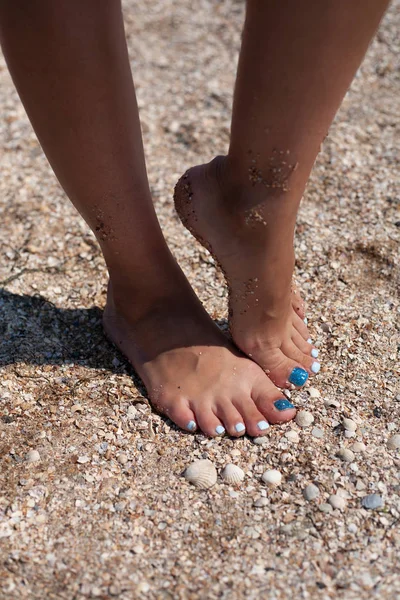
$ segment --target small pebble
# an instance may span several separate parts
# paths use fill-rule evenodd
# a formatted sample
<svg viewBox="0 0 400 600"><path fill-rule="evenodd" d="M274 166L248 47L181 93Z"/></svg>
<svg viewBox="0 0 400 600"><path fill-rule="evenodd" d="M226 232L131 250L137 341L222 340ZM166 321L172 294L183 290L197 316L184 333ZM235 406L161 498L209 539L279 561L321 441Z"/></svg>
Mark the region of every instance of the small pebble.
<svg viewBox="0 0 400 600"><path fill-rule="evenodd" d="M371 510L383 507L383 500L381 496L377 494L372 494L365 496L362 500L362 506L367 509L371 509Z"/></svg>
<svg viewBox="0 0 400 600"><path fill-rule="evenodd" d="M81 464L85 464L89 462L90 461L90 457L88 456L80 456L77 458L77 462Z"/></svg>
<svg viewBox="0 0 400 600"><path fill-rule="evenodd" d="M356 533L358 529L357 525L353 523L350 523L348 526L348 531L351 533Z"/></svg>
<svg viewBox="0 0 400 600"><path fill-rule="evenodd" d="M302 410L297 413L295 420L297 424L301 427L307 427L311 425L314 421L314 417L313 416L310 412L303 410Z"/></svg>
<svg viewBox="0 0 400 600"><path fill-rule="evenodd" d="M318 507L321 512L328 513L332 512L333 509L331 505L327 503L323 503L318 506L320 507Z"/></svg>
<svg viewBox="0 0 400 600"><path fill-rule="evenodd" d="M353 443L351 447L350 447L352 451L357 453L360 452L364 452L366 449L366 445L362 442L357 442L357 441Z"/></svg>
<svg viewBox="0 0 400 600"><path fill-rule="evenodd" d="M271 469L273 470L268 470L264 472L262 476L262 480L270 487L279 486L282 480L282 475L279 470Z"/></svg>
<svg viewBox="0 0 400 600"><path fill-rule="evenodd" d="M354 431L346 430L344 431L344 435L346 439L350 439L356 436L356 433Z"/></svg>
<svg viewBox="0 0 400 600"><path fill-rule="evenodd" d="M336 494L334 494L329 497L328 501L331 506L335 509L344 510L346 506L346 501L343 497Z"/></svg>
<svg viewBox="0 0 400 600"><path fill-rule="evenodd" d="M308 484L303 491L303 495L306 500L309 501L313 500L319 496L320 492L319 493L319 489L316 485L312 484Z"/></svg>
<svg viewBox="0 0 400 600"><path fill-rule="evenodd" d="M257 507L264 507L268 505L270 503L268 498L264 497L259 497L261 498L256 499L254 503L254 506Z"/></svg>
<svg viewBox="0 0 400 600"><path fill-rule="evenodd" d="M258 437L252 438L253 443L257 445L262 445L266 443L267 443L269 438L266 436L260 436L262 437Z"/></svg>
<svg viewBox="0 0 400 600"><path fill-rule="evenodd" d="M39 452L36 450L31 450L26 454L26 458L27 462L35 462L40 461L41 458Z"/></svg>
<svg viewBox="0 0 400 600"><path fill-rule="evenodd" d="M353 452L347 448L343 447L338 451L337 455L342 461L347 462L351 462L354 460L355 456Z"/></svg>
<svg viewBox="0 0 400 600"><path fill-rule="evenodd" d="M292 429L290 429L285 433L285 437L291 442L293 443L297 443L300 441L300 437L296 431Z"/></svg>
<svg viewBox="0 0 400 600"><path fill-rule="evenodd" d="M344 429L352 432L356 431L357 427L357 424L352 419L348 418L344 418L342 422Z"/></svg>
<svg viewBox="0 0 400 600"><path fill-rule="evenodd" d="M125 453L121 453L117 456L117 460L120 464L124 465L128 462L128 458L126 454Z"/></svg>
<svg viewBox="0 0 400 600"><path fill-rule="evenodd" d="M388 439L387 444L387 448L390 450L395 450L400 448L400 434L396 434L394 435Z"/></svg>
<svg viewBox="0 0 400 600"><path fill-rule="evenodd" d="M321 396L320 392L317 388L313 387L311 387L307 389L308 393L311 398L317 398Z"/></svg>
<svg viewBox="0 0 400 600"><path fill-rule="evenodd" d="M314 427L311 432L312 436L316 438L321 439L324 437L324 431L321 429L317 427Z"/></svg>

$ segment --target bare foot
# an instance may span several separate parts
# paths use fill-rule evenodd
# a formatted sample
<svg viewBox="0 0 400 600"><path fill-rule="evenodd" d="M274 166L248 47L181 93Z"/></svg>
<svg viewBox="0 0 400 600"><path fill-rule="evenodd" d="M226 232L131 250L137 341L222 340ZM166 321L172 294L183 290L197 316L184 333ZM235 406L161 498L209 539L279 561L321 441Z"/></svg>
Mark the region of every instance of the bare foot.
<svg viewBox="0 0 400 600"><path fill-rule="evenodd" d="M221 435L226 432L233 436L239 436L247 433L252 436L265 435L269 423L277 423L291 420L295 414L294 407L271 382L260 367L246 357L231 344L209 317L176 264L166 278L170 283L165 286L162 280L157 291L145 290L148 281L143 281L139 290L125 282L109 285L107 303L104 313L104 327L108 336L130 361L144 382L153 405L183 429L190 431L201 430L209 436Z"/></svg>
<svg viewBox="0 0 400 600"><path fill-rule="evenodd" d="M284 192L267 192L264 187L250 185L245 188L235 185L225 157L218 157L210 163L192 168L178 182L175 192L175 205L182 222L213 255L225 274L230 291L229 306L230 327L233 339L239 348L261 366L275 384L281 387L287 387L291 384L301 387L310 376L319 371L320 365L315 359L318 355L318 350L312 346L309 333L302 317L304 310L297 290L293 290L292 285L294 262L293 239L296 214L285 205Z"/></svg>

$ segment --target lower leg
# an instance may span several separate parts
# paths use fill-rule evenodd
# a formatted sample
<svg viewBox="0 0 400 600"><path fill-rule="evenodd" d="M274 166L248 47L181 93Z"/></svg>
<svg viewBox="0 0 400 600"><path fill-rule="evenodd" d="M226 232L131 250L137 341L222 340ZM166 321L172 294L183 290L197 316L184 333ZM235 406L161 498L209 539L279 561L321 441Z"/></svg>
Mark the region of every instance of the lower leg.
<svg viewBox="0 0 400 600"><path fill-rule="evenodd" d="M318 372L317 351L308 342L308 329L292 309L291 286L294 262L293 238L298 207L308 178L322 141L388 4L386 0L327 1L307 0L296 3L286 1L277 3L270 0L248 0L246 17L234 99L231 140L228 156L219 158L208 165L189 172L191 191L191 210L196 212L196 222L187 209L184 188L178 195L177 204L183 218L198 237L206 239L228 278L230 289L230 319L232 334L238 346L261 365L278 385L304 382L309 374Z"/></svg>
<svg viewBox="0 0 400 600"><path fill-rule="evenodd" d="M167 248L153 208L147 180L138 113L125 40L121 8L118 2L98 2L94 0L30 0L4 0L0 5L0 32L2 45L11 73L42 146L56 174L68 195L94 232L102 249L110 275L110 284L104 322L107 333L131 361L143 379L153 402L179 425L191 429L198 426L211 435L226 429L235 436L246 430L253 435L260 434L265 427L266 419L275 422L292 418L295 410L279 411L283 404L273 405L281 396L259 367L235 351L206 314Z"/></svg>

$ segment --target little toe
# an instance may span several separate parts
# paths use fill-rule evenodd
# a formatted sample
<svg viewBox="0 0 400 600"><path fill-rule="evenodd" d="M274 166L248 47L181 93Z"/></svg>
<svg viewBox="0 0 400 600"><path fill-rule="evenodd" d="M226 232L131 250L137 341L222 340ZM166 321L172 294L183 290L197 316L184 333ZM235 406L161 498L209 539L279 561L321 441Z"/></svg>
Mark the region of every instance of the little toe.
<svg viewBox="0 0 400 600"><path fill-rule="evenodd" d="M292 323L294 327L306 341L310 338L310 335L306 324L303 319L299 317L293 309Z"/></svg>
<svg viewBox="0 0 400 600"><path fill-rule="evenodd" d="M243 417L231 401L226 400L218 403L215 409L216 413L224 425L229 435L234 437L238 437L244 435L246 431L246 426ZM249 403L251 400L249 397Z"/></svg>
<svg viewBox="0 0 400 600"><path fill-rule="evenodd" d="M254 402L251 398L246 398L244 399L239 399L233 403L241 415L246 428L246 432L249 436L258 437L266 434L269 427L269 424L264 415L258 409Z"/></svg>

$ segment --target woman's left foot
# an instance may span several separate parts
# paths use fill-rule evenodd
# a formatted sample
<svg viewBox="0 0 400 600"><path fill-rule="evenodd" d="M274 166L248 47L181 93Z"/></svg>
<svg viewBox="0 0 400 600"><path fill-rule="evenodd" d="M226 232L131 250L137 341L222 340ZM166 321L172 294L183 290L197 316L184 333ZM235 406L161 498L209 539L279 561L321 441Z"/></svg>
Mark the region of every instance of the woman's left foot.
<svg viewBox="0 0 400 600"><path fill-rule="evenodd" d="M229 289L229 320L232 337L239 348L262 367L274 383L280 387L288 387L292 384L298 387L304 385L310 375L318 373L320 365L316 359L319 351L312 345L304 317L304 304L297 289L292 286L294 262L293 239L296 215L286 201L285 191L271 193L266 187L254 185L249 176L249 185L234 184L226 157L217 157L210 163L192 168L178 182L175 191L175 205L182 222L189 230L212 254L224 272Z"/></svg>

